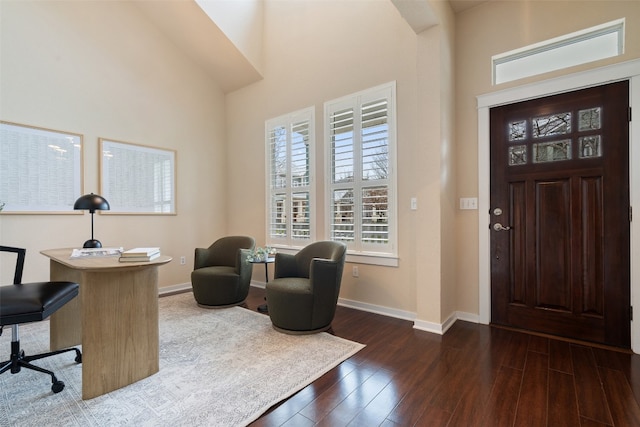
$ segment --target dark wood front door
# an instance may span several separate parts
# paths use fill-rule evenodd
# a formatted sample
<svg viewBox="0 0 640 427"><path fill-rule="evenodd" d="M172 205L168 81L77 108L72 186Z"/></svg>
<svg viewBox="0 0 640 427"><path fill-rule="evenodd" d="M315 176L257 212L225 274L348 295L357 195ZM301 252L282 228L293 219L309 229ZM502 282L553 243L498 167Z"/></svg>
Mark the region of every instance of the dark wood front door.
<svg viewBox="0 0 640 427"><path fill-rule="evenodd" d="M490 112L491 152L491 285L492 323L622 347L630 348L629 119L629 84L626 81L494 108Z"/></svg>

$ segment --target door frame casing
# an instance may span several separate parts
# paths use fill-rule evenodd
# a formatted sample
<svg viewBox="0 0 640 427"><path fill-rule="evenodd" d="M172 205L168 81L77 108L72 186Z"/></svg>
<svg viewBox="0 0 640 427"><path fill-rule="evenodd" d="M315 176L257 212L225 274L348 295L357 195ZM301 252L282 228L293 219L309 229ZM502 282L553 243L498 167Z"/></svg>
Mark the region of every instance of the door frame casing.
<svg viewBox="0 0 640 427"><path fill-rule="evenodd" d="M636 225L640 219L640 63L640 59L616 64L543 81L477 96L478 120L478 219L479 241L478 255L479 261L479 323L490 324L491 318L490 230L488 226L490 222L490 108L498 106L586 88L622 80L630 80L630 104L636 117L630 122L629 143L629 168L630 206L636 205L636 219L630 223L630 280L631 306L640 307L640 225ZM640 325L633 327L635 322L631 321L631 348L636 353L640 353Z"/></svg>

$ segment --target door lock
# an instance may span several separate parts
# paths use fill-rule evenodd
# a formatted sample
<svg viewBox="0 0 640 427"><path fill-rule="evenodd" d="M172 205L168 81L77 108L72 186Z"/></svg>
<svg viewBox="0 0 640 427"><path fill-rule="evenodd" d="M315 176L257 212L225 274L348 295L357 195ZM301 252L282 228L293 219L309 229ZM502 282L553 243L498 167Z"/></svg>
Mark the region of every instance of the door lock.
<svg viewBox="0 0 640 427"><path fill-rule="evenodd" d="M493 229L496 231L507 231L511 230L511 227L509 226L504 226L500 223L496 223L493 225Z"/></svg>

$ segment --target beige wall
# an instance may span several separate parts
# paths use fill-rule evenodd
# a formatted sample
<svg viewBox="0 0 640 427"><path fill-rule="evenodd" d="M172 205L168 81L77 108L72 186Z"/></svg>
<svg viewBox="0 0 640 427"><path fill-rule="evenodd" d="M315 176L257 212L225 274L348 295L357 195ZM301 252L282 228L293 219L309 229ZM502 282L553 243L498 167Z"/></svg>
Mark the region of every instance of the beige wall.
<svg viewBox="0 0 640 427"><path fill-rule="evenodd" d="M441 237L441 264L442 268L441 281L441 313L439 321L444 322L457 310L456 293L456 285L457 272L460 266L456 253L456 247L455 240L450 237L456 234L455 216L457 209L457 168L455 163L456 129L454 117L455 109L455 16L446 2L435 2L440 18L441 25L436 28L441 33L440 40L440 74L439 78L440 86L440 125L441 133L440 146L441 172L440 176L441 190L440 195L441 225L440 229ZM426 56L430 57L427 51Z"/></svg>
<svg viewBox="0 0 640 427"><path fill-rule="evenodd" d="M223 201L226 197L226 158L224 120L224 96L215 84L141 16L136 8L127 2L23 1L0 1L0 120L84 134L84 192L99 192L98 163L98 136L177 150L177 216L145 216L95 215L95 235L106 246L160 246L165 254L173 256L175 260L160 269L160 285L165 286L189 282L194 247L205 245L226 232L226 215ZM0 240L2 244L28 248L24 280L42 280L48 277L48 261L38 252L43 249L80 246L90 235L90 215L0 215ZM10 283L12 267L4 263L0 275L1 283ZM180 266L178 257L187 256L187 264Z"/></svg>
<svg viewBox="0 0 640 427"><path fill-rule="evenodd" d="M265 244L265 188L264 120L313 105L316 113L316 187L318 239L325 238L324 219L324 102L391 81L397 81L398 150L398 241L399 267L387 267L364 264L359 265L359 278L351 277L351 265L346 265L341 292L342 299L408 316L427 322L427 326L438 325L454 311L455 303L454 241L440 238L454 229L453 201L455 197L453 109L454 94L453 71L453 51L454 17L447 3L436 3L434 9L444 24L416 35L390 1L279 1L265 3L264 77L262 81L227 95L229 157L231 164L245 163L246 167L230 169L229 230L255 235L260 245ZM418 211L409 210L411 197L418 197Z"/></svg>
<svg viewBox="0 0 640 427"><path fill-rule="evenodd" d="M84 192L99 191L97 138L104 137L178 150L178 216L96 215L96 236L106 245L157 245L177 259L161 269L161 287L188 283L195 246L205 246L222 234L248 234L265 244L264 120L313 105L316 112L316 172L323 178L323 102L394 80L397 84L399 267L359 265L360 278L351 278L351 265L346 266L341 298L417 317L417 323L438 326L454 312L478 314L478 212L457 210L458 197L476 197L478 190L476 96L523 83L517 82L491 87L490 56L621 17L628 18L625 56L526 80L532 81L640 56L640 1L554 2L492 1L454 16L445 2L431 2L441 24L416 35L389 0L348 1L329 0L264 2L263 80L226 95L128 2L16 2L0 0L0 119L84 134ZM46 248L78 245L89 237L89 215L4 215L0 215L0 242L29 248L25 280L36 280L48 275L47 261L38 251ZM316 180L318 236L324 238L323 179ZM409 210L411 197L418 197L418 211ZM7 282L8 270L2 263L1 282ZM187 264L180 267L177 257L187 255ZM256 269L254 278L261 281L263 271Z"/></svg>
<svg viewBox="0 0 640 427"><path fill-rule="evenodd" d="M419 312L419 319L440 323L441 244L440 207L442 144L452 144L451 129L441 134L442 108L451 105L452 83L448 81L444 93L438 82L442 73L449 75L450 65L440 66L440 50L450 48L441 32L435 29L424 35L416 36L390 1L279 1L265 3L264 80L227 95L229 161L235 165L245 162L245 166L230 169L229 230L253 234L261 245L265 243L264 120L313 105L316 113L316 180L318 239L324 236L324 191L323 102L395 80L397 84L398 152L399 268L359 264L359 278L351 278L351 265L346 266L340 298L410 313ZM411 197L417 197L419 210L409 210ZM418 61L418 52L425 52L425 61ZM422 100L418 96L423 93L429 98ZM450 288L455 289L455 282L451 279ZM431 123L426 128L421 123Z"/></svg>
<svg viewBox="0 0 640 427"><path fill-rule="evenodd" d="M475 197L478 192L478 130L476 102L477 96L529 83L640 57L640 1L492 1L458 14L456 21L456 118L457 144L456 161L458 173L458 197ZM614 20L626 17L625 54L619 57L600 61L496 86L491 86L491 56ZM457 311L478 314L478 211L458 211L456 224L457 234L457 257L465 266L458 268L458 286Z"/></svg>
<svg viewBox="0 0 640 427"><path fill-rule="evenodd" d="M418 128L419 136L413 149L413 166L411 179L418 183L419 212L414 212L417 221L406 229L412 236L415 255L412 260L415 264L416 296L416 326L428 329L436 325L424 325L420 321L432 322L437 325L445 321L455 310L456 259L454 241L449 238L455 225L454 205L456 182L454 159L455 132L452 120L455 88L453 76L454 62L453 49L455 25L454 15L446 2L431 2L440 24L418 34L417 62L418 66Z"/></svg>

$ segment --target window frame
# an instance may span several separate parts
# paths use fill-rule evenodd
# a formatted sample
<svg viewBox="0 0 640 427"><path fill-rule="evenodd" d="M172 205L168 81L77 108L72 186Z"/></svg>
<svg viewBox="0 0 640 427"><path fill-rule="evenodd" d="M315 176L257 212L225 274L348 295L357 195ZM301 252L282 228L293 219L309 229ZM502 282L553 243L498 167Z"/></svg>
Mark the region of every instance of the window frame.
<svg viewBox="0 0 640 427"><path fill-rule="evenodd" d="M616 20L520 48L492 56L492 84L497 85L583 64L621 55L625 52L625 17ZM594 48L597 43L603 43L604 38L612 35L616 38L616 53L602 51ZM600 52L586 58L577 51L572 51L581 46L587 46L591 47L590 52ZM555 63L554 57L560 62Z"/></svg>
<svg viewBox="0 0 640 427"><path fill-rule="evenodd" d="M362 237L359 233L362 229L362 204L354 200L354 228L356 237L354 241L347 243L347 261L370 264L393 266L398 266L397 187L397 158L396 153L397 145L396 82L392 81L375 87L332 100L324 102L324 159L325 181L324 213L325 219L325 238L331 241L332 231L333 205L333 194L334 190L353 188L353 195L362 194L362 189L376 187L382 184L387 186L388 244L367 244L362 242ZM387 141L388 171L386 179L366 180L362 178L362 169L358 165L362 164L362 151L355 147L362 144L360 126L362 119L361 109L364 104L385 98L387 102ZM333 160L331 126L331 114L353 107L354 113L353 119L354 125L353 137L354 153L354 178L352 182L344 183L333 183Z"/></svg>
<svg viewBox="0 0 640 427"><path fill-rule="evenodd" d="M315 240L317 227L316 220L316 209L317 203L315 193L315 107L308 107L273 118L265 120L265 174L266 214L265 224L266 244L273 247L285 249L289 248L293 249L303 247ZM293 218L292 205L289 201L293 200L292 194L302 192L308 192L309 212L309 238L293 238L293 221L286 222L286 238L278 238L273 235L271 222L274 205L271 203L275 194L286 194L285 212L286 218ZM291 130L294 124L304 121L308 122L308 172L309 180L308 185L293 186L290 175L292 150ZM286 170L287 182L284 187L272 188L272 181L271 132L274 128L283 126L287 129L286 144Z"/></svg>

